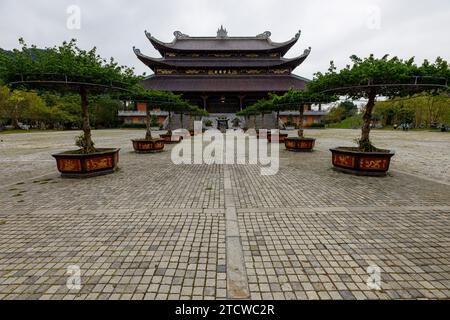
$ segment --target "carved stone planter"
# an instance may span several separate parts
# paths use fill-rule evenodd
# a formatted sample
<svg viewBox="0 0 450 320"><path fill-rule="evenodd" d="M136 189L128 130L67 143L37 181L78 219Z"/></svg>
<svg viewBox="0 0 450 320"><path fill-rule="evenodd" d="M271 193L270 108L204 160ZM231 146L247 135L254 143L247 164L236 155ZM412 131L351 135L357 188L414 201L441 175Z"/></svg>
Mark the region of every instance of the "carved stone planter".
<svg viewBox="0 0 450 320"><path fill-rule="evenodd" d="M292 138L286 138L284 142L285 142L285 146L287 150L297 152L312 152L315 145L315 143L316 139L312 138L311 138L290 137Z"/></svg>
<svg viewBox="0 0 450 320"><path fill-rule="evenodd" d="M164 140L164 143L168 144L172 144L181 142L183 139L183 137L178 135L164 134L160 134L160 138Z"/></svg>
<svg viewBox="0 0 450 320"><path fill-rule="evenodd" d="M288 136L288 134L281 134L280 132L279 137L279 141L277 142L282 143L284 143L286 139ZM271 143L272 141L272 136L270 132L268 132L267 137L268 142Z"/></svg>
<svg viewBox="0 0 450 320"><path fill-rule="evenodd" d="M163 151L164 147L164 140L162 139L153 139L149 140L141 139L134 139L133 141L132 139L133 147L136 153L152 153L159 152Z"/></svg>
<svg viewBox="0 0 450 320"><path fill-rule="evenodd" d="M338 147L330 150L332 153L332 162L335 170L356 175L379 176L385 176L389 169L391 159L395 153L389 150L381 150L374 152L364 152L360 151L356 148L348 147Z"/></svg>
<svg viewBox="0 0 450 320"><path fill-rule="evenodd" d="M84 178L107 174L112 173L116 170L119 159L119 153L120 149L98 149L98 152L87 154L79 154L73 151L64 152L52 155L56 160L58 169L61 173L61 177L76 178Z"/></svg>

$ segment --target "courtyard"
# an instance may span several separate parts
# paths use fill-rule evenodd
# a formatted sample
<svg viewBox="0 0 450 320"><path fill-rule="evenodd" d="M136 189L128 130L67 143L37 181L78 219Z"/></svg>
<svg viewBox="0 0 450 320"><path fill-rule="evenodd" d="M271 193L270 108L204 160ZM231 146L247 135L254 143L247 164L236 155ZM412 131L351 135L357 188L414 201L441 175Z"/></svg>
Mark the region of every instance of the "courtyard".
<svg viewBox="0 0 450 320"><path fill-rule="evenodd" d="M275 176L261 176L258 165L174 165L171 161L171 145L166 145L165 152L145 155L134 153L129 139L143 136L143 130L108 130L92 131L97 147L121 147L119 169L115 174L81 180L61 179L50 154L73 148L74 137L80 133L74 131L0 135L0 299L356 299L409 299L413 298L450 299L450 135L445 133L421 131L399 132L379 130L371 132L374 145L396 150L388 177L381 178L352 176L332 171L330 147L349 145L361 134L359 130L328 129L324 130L306 130L306 135L317 138L315 153L290 153L280 144L280 170ZM79 266L82 286L78 291L66 287L69 266ZM378 266L381 275L380 291L367 286L368 266Z"/></svg>

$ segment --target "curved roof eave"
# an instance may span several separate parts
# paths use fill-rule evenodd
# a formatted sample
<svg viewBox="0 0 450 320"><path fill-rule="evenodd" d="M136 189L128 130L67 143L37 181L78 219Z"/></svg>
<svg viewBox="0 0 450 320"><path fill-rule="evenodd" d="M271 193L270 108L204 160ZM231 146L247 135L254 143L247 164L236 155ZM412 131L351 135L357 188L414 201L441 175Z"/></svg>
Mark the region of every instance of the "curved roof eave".
<svg viewBox="0 0 450 320"><path fill-rule="evenodd" d="M138 59L146 65L152 70L155 71L154 69L157 65L164 66L167 64L161 63L162 59L163 58L153 58L145 55L141 53L140 49L133 47L133 50Z"/></svg>

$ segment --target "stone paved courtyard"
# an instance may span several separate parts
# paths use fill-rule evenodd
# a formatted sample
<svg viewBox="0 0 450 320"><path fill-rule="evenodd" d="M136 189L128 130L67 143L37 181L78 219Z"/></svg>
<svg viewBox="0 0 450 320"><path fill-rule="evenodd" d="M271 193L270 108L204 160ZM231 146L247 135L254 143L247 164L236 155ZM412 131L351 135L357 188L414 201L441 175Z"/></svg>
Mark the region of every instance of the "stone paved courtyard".
<svg viewBox="0 0 450 320"><path fill-rule="evenodd" d="M23 134L0 134L0 299L216 299L235 298L270 299L351 299L450 298L450 133L373 131L373 141L378 146L396 150L390 174L385 178L356 177L331 170L330 146L351 145L359 130L309 130L306 134L318 138L315 152L310 154L290 153L280 146L281 169L275 176L261 176L258 165L174 165L171 161L171 145L163 153L142 155L133 153L130 139L143 136L143 130L104 130L92 132L97 147L121 147L120 170L115 174L83 180L61 179L50 153L71 149L77 132L54 132ZM80 266L82 290L69 290L66 285L68 277L67 268L73 265ZM381 291L367 287L368 267L375 265L381 269Z"/></svg>

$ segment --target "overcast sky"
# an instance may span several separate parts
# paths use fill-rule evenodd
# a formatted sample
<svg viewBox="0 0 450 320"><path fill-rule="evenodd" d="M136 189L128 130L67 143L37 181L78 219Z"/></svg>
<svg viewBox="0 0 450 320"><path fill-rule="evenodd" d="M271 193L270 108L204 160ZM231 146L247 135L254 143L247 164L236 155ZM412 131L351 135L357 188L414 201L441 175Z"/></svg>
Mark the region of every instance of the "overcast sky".
<svg viewBox="0 0 450 320"><path fill-rule="evenodd" d="M352 54L363 56L373 53L379 57L387 53L405 58L415 56L418 63L426 58L432 60L439 56L450 61L450 0L409 1L405 0L340 0L220 0L159 1L140 0L0 0L0 48L11 49L18 46L17 38L23 37L28 44L35 44L39 47L53 46L75 37L82 48L88 49L96 45L102 57L115 57L121 64L135 67L137 73L152 72L136 58L132 50L134 44L146 55L159 56L143 34L145 29L160 40L168 42L173 41L173 31L178 30L193 36L214 36L221 23L228 31L229 36L252 36L268 30L272 32L272 41L282 42L292 38L298 30L302 30L301 38L285 57L299 56L306 47L312 46L312 52L306 61L295 70L296 74L311 78L314 72L327 70L330 60L334 60L338 67L344 67L349 61L348 57ZM81 11L81 24L79 30L73 15L66 12L71 5L77 5Z"/></svg>

